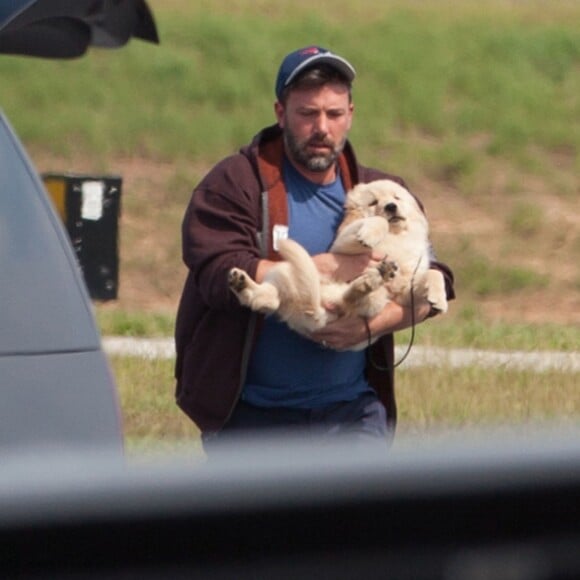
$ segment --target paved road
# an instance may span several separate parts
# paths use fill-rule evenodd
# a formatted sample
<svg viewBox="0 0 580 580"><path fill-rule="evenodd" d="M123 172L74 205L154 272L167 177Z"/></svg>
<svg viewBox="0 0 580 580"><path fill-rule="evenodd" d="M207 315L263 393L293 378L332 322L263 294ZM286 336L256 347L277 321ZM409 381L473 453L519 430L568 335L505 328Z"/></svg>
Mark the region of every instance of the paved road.
<svg viewBox="0 0 580 580"><path fill-rule="evenodd" d="M400 368L409 368L419 366L439 366L448 365L456 368L473 365L502 367L508 369L532 369L538 372L543 372L553 370L561 370L569 372L580 372L580 352L565 352L543 351L531 352L509 351L489 351L470 349L448 349L414 346ZM174 357L174 344L172 339L160 338L146 338L104 337L103 342L103 347L108 354L115 355L170 359ZM403 355L406 348L401 347L396 349L396 356L398 361Z"/></svg>

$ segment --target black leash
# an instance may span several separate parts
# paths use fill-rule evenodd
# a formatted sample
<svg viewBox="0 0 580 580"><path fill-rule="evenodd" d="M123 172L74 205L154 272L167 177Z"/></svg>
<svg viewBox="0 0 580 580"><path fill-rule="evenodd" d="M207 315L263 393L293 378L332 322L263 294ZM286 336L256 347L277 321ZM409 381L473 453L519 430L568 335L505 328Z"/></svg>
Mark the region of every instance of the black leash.
<svg viewBox="0 0 580 580"><path fill-rule="evenodd" d="M415 337L415 330L416 326L415 311L414 280L421 261L420 257L419 260L414 270L411 280L410 296L411 318L411 336L405 352L398 362L393 365L393 369L402 364L409 354L414 343ZM367 332L368 346L366 350L367 361L377 370L382 371L387 371L391 369L387 366L383 366L373 360L371 350L372 340L368 319L363 318Z"/></svg>

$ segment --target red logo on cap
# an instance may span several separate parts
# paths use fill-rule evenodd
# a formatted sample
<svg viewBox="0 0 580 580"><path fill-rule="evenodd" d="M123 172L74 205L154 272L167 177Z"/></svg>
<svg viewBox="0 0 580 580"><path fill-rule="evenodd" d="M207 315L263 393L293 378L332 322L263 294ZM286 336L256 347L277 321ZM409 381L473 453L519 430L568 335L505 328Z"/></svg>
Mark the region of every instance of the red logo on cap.
<svg viewBox="0 0 580 580"><path fill-rule="evenodd" d="M311 54L315 54L319 53L319 49L316 47L310 47L303 50L302 50L300 54L305 55Z"/></svg>

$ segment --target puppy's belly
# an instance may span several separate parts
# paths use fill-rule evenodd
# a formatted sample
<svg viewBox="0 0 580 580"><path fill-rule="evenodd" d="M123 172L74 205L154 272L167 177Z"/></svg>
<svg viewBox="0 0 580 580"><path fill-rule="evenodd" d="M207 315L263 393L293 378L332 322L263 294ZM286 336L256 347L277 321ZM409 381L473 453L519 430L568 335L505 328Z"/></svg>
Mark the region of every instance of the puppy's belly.
<svg viewBox="0 0 580 580"><path fill-rule="evenodd" d="M321 299L324 304L341 304L344 294L348 287L347 283L332 282L334 283L327 283L323 282L321 286Z"/></svg>

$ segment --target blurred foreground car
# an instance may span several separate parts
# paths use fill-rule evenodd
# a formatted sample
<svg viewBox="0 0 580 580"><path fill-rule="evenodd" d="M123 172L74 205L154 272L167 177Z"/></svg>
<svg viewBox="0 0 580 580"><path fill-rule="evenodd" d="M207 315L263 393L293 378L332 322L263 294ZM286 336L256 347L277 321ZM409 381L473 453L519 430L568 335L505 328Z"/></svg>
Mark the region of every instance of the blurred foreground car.
<svg viewBox="0 0 580 580"><path fill-rule="evenodd" d="M27 154L5 116L0 112L0 452L15 447L111 446L119 451L122 447L122 431L115 384L102 349L89 298L68 237ZM15 0L0 3L0 53L38 57L69 58L80 56L91 46L122 47L133 36L156 43L158 39L154 21L144 0L91 1L58 2L51 0Z"/></svg>
<svg viewBox="0 0 580 580"><path fill-rule="evenodd" d="M79 579L106 579L305 580L309 579L496 580L555 580L580 578L580 450L577 432L564 437L548 433L522 439L487 436L484 441L416 447L386 454L383 448L352 446L343 440L320 446L288 437L281 441L242 442L218 451L205 464L192 465L190 460L121 467L95 453L88 457L7 457L0 471L0 577L26 579L70 578Z"/></svg>

